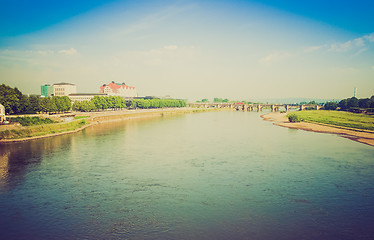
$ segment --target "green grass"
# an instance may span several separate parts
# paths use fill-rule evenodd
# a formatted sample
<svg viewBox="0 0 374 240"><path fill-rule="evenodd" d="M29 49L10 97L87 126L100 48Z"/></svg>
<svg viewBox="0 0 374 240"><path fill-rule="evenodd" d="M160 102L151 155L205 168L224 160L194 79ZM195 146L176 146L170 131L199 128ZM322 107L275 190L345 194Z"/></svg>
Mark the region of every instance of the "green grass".
<svg viewBox="0 0 374 240"><path fill-rule="evenodd" d="M287 115L295 114L301 121L318 123L336 126L341 127L357 129L374 131L374 116L372 115L359 114L347 112L340 111L318 110L312 110L310 111L299 111L291 113Z"/></svg>
<svg viewBox="0 0 374 240"><path fill-rule="evenodd" d="M7 118L8 121L13 122L17 122L21 124L23 126L31 126L36 125L49 124L56 123L56 122L48 118L31 117L25 116L27 117L17 117Z"/></svg>
<svg viewBox="0 0 374 240"><path fill-rule="evenodd" d="M2 131L0 133L0 139L18 139L28 137L40 136L55 133L65 132L75 130L87 124L89 124L89 122L84 119L83 119L79 121L75 121L67 123L62 123L48 124L33 126L24 127L19 129L14 129Z"/></svg>
<svg viewBox="0 0 374 240"><path fill-rule="evenodd" d="M74 118L75 120L87 118L90 116L75 116Z"/></svg>

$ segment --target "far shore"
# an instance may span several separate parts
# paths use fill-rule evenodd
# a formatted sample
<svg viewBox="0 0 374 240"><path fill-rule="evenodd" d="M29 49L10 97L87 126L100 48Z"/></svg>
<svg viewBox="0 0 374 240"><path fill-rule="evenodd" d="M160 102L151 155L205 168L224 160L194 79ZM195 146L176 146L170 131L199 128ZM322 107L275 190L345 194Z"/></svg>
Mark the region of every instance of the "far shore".
<svg viewBox="0 0 374 240"><path fill-rule="evenodd" d="M270 113L260 116L265 120L274 122L274 125L291 128L293 129L297 129L322 133L338 134L339 135L346 138L362 143L372 146L374 146L374 133L351 129L338 128L333 126L323 125L315 123L301 122L289 122L287 116L286 118L286 113L273 112L275 113Z"/></svg>
<svg viewBox="0 0 374 240"><path fill-rule="evenodd" d="M186 114L190 113L210 111L224 110L226 109L204 108L165 108L163 109L148 109L126 110L111 111L95 112L75 112L67 114L78 116L86 116L89 123L75 130L67 131L44 135L13 139L0 139L0 143L12 143L21 142L50 137L74 133L81 131L86 128L95 125L103 123L107 123L117 121L121 121L135 119L141 119L155 117L159 117L168 115L181 114Z"/></svg>

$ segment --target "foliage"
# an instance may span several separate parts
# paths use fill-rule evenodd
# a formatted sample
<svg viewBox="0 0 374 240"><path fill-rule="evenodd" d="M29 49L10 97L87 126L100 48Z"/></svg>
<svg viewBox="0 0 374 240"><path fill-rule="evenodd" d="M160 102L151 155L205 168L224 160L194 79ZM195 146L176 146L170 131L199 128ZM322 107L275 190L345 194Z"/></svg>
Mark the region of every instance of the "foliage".
<svg viewBox="0 0 374 240"><path fill-rule="evenodd" d="M294 113L291 113L287 115L288 118L290 122L299 122L303 120L299 117L299 116Z"/></svg>
<svg viewBox="0 0 374 240"><path fill-rule="evenodd" d="M127 102L126 101L123 97L117 96L112 96L106 97L100 96L96 96L92 99L91 100L95 106L94 110L95 109L99 109L103 110L108 109L118 109L127 108L128 106Z"/></svg>
<svg viewBox="0 0 374 240"><path fill-rule="evenodd" d="M370 97L372 98L358 99L354 97L341 100L338 104L338 105L340 108L340 109L345 111L348 110L355 108L374 108L374 96Z"/></svg>
<svg viewBox="0 0 374 240"><path fill-rule="evenodd" d="M93 101L92 100L90 101L75 101L72 107L73 112L74 111L89 112L93 111L97 109Z"/></svg>
<svg viewBox="0 0 374 240"><path fill-rule="evenodd" d="M369 130L374 130L374 115L359 114L347 112L340 111L318 110L312 111L300 111L293 113L299 117L303 121L321 123L331 125L351 128Z"/></svg>
<svg viewBox="0 0 374 240"><path fill-rule="evenodd" d="M227 99L218 98L214 98L214 103L226 103L230 101Z"/></svg>
<svg viewBox="0 0 374 240"><path fill-rule="evenodd" d="M24 95L16 88L12 88L3 84L0 87L0 102L5 108L7 114L31 114L39 112L48 112L46 113L55 112L65 112L69 111L71 107L71 103L70 99L66 96L60 96L42 98L38 96L28 96Z"/></svg>
<svg viewBox="0 0 374 240"><path fill-rule="evenodd" d="M326 104L325 102L324 109L327 110L336 110L338 106L339 105L335 102L327 102Z"/></svg>
<svg viewBox="0 0 374 240"><path fill-rule="evenodd" d="M30 117L17 117L15 118L8 118L9 121L14 122L18 122L23 126L30 126L34 125L49 124L54 123L56 122L48 118Z"/></svg>
<svg viewBox="0 0 374 240"><path fill-rule="evenodd" d="M134 108L140 108L144 109L153 108L174 107L184 107L186 106L186 102L184 100L168 99L135 99L131 101L133 102L132 103L131 107Z"/></svg>
<svg viewBox="0 0 374 240"><path fill-rule="evenodd" d="M17 88L14 89L4 84L0 85L0 104L2 104L5 108L6 115L7 114L15 114L20 112L19 105L20 107L20 98L22 95Z"/></svg>

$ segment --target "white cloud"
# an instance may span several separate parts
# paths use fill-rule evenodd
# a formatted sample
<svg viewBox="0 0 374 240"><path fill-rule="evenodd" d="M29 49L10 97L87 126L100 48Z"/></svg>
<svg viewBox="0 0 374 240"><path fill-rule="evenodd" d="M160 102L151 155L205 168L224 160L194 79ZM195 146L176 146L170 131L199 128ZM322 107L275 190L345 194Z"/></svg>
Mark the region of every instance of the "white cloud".
<svg viewBox="0 0 374 240"><path fill-rule="evenodd" d="M139 64L154 65L160 66L162 65L166 66L170 66L170 64L174 64L190 62L194 59L199 56L199 51L193 46L183 46L169 45L164 47L143 51L130 51L122 54L124 58L129 59L133 62L138 62Z"/></svg>
<svg viewBox="0 0 374 240"><path fill-rule="evenodd" d="M322 48L323 46L324 48L323 44L322 46L313 46L305 47L303 51L306 53L313 52L318 50Z"/></svg>
<svg viewBox="0 0 374 240"><path fill-rule="evenodd" d="M65 50L63 49L58 52L61 54L63 54L68 56L77 55L78 53L78 51L74 48L69 48L71 49Z"/></svg>
<svg viewBox="0 0 374 240"><path fill-rule="evenodd" d="M42 56L46 56L52 54L54 54L54 51L50 50L45 51L41 50L40 50L36 52L38 53L38 54Z"/></svg>
<svg viewBox="0 0 374 240"><path fill-rule="evenodd" d="M359 38L358 38L344 42L345 43L335 43L330 45L329 51L342 52L344 52L352 50L359 48L363 48L364 47L368 44L374 42L374 33L366 35L365 35Z"/></svg>
<svg viewBox="0 0 374 240"><path fill-rule="evenodd" d="M178 46L174 45L170 45L168 46L164 46L164 49L170 50L174 50L178 49Z"/></svg>
<svg viewBox="0 0 374 240"><path fill-rule="evenodd" d="M262 64L272 64L272 63L287 59L288 58L292 56L293 55L287 52L274 52L260 59L259 62Z"/></svg>
<svg viewBox="0 0 374 240"><path fill-rule="evenodd" d="M367 40L370 42L374 42L374 33L366 35L363 37L366 41Z"/></svg>

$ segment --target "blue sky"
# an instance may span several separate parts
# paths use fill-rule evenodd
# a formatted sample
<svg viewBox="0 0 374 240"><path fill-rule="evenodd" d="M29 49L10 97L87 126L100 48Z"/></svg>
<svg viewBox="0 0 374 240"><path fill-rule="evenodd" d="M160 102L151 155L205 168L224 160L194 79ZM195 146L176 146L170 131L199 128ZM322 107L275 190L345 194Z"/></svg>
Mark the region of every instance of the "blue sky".
<svg viewBox="0 0 374 240"><path fill-rule="evenodd" d="M279 98L283 97L340 98L351 97L354 87L358 88L359 97L369 97L374 94L374 13L374 3L370 1L310 1L270 0L236 1L161 1L106 1L102 0L80 1L24 1L0 0L0 82L19 87L24 93L39 93L40 84L63 81L76 83L79 92L97 92L100 85L110 81L125 82L129 85L136 86L140 95L166 95L191 99L222 97L234 99Z"/></svg>

